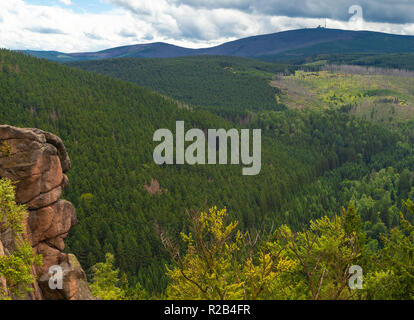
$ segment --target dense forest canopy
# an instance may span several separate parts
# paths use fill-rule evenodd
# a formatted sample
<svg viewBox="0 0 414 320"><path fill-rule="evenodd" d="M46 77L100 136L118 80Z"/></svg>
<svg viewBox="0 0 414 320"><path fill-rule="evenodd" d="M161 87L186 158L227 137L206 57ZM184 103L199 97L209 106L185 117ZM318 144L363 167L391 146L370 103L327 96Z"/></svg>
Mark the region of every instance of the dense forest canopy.
<svg viewBox="0 0 414 320"><path fill-rule="evenodd" d="M183 102L190 105L215 107L222 110L262 110L266 109L279 110L284 107L279 105L274 96L280 92L277 88L272 88L267 84L274 74L292 72L296 67L283 64L274 64L237 57L213 56L198 56L192 57L165 59L143 59L131 58L113 59L68 63L69 66L80 68L87 71L92 71L138 84Z"/></svg>
<svg viewBox="0 0 414 320"><path fill-rule="evenodd" d="M410 53L379 54L367 53L354 53L352 54L319 54L312 57L310 63L318 63L343 64L354 65L369 66L392 69L410 70L414 70L414 54Z"/></svg>

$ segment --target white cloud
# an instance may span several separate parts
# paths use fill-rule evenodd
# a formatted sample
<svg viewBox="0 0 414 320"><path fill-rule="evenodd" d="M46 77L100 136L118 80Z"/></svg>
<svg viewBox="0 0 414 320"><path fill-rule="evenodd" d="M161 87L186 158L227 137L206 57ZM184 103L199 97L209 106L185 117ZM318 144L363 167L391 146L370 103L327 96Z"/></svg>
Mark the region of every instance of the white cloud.
<svg viewBox="0 0 414 320"><path fill-rule="evenodd" d="M101 13L76 12L70 7L31 5L22 0L0 0L0 47L15 49L54 50L66 52L94 51L117 46L160 41L193 48L206 47L243 37L260 34L321 25L325 24L325 19L276 16L247 10L247 0L236 0L236 5L230 6L230 0L217 0L221 4L212 8L192 5L193 0L186 0L186 5L176 0L100 0L115 5L113 10ZM402 34L414 34L414 24L396 24L364 22L360 25L343 21L328 19L328 27L346 29L363 29Z"/></svg>
<svg viewBox="0 0 414 320"><path fill-rule="evenodd" d="M66 5L69 5L67 6L74 4L70 1L72 0L59 0L60 2Z"/></svg>

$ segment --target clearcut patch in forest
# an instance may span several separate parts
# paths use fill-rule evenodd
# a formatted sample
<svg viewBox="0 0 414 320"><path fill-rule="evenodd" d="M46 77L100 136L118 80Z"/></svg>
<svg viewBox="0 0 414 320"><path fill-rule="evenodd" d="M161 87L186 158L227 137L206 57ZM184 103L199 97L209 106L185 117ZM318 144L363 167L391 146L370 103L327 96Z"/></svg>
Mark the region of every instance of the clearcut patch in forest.
<svg viewBox="0 0 414 320"><path fill-rule="evenodd" d="M365 120L389 124L405 122L414 118L414 73L409 71L353 66L324 66L321 71L313 72L297 71L292 75L279 75L274 77L270 85L282 89L282 94L276 98L290 109L310 109L314 110L335 109L343 109Z"/></svg>

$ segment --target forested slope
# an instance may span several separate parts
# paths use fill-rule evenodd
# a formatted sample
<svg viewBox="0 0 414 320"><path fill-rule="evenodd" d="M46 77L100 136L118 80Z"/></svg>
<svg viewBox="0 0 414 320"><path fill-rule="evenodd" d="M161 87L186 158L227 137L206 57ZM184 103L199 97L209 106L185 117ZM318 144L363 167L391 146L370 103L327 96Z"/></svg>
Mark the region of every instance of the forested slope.
<svg viewBox="0 0 414 320"><path fill-rule="evenodd" d="M356 53L354 54L342 54L322 55L318 55L312 58L315 61L324 61L325 63L336 64L341 64L356 65L377 67L391 69L414 70L414 54L410 53L405 53L396 54L398 53L386 54L370 54Z"/></svg>
<svg viewBox="0 0 414 320"><path fill-rule="evenodd" d="M390 210L389 219L372 214L377 201L385 201L381 207L400 206L400 201L410 193L413 180L410 170L414 170L412 146L402 134L356 118L340 110L321 112L301 112L270 107L266 103L267 93L252 110L250 121L245 128L263 128L262 149L262 171L258 176L248 177L241 175L241 166L158 166L153 163L152 153L156 144L152 140L153 132L160 128L168 128L175 132L175 121L184 119L186 128L239 128L239 122L233 123L204 108L183 108L173 100L154 93L133 84L7 51L0 52L0 122L16 126L40 128L60 135L74 164L69 176L71 183L64 196L78 209L79 225L74 228L68 240L68 250L75 253L86 270L96 263L103 260L107 252L115 254L116 264L132 282L140 282L150 292L161 292L167 284L164 266L172 261L160 242L157 230L164 229L174 237L187 229L186 210L207 208L213 205L226 206L243 229L266 228L287 222L293 229L301 227L312 218L326 214L331 215L352 199L364 199L363 205L368 213L364 217L368 231L377 223L385 228L399 222ZM207 104L224 107L213 96L205 98L201 87L197 86L192 93L200 102L211 99ZM234 90L235 96L228 105L229 110L237 110L240 100L237 96L245 87L235 87L229 79L229 91ZM206 81L204 90L211 93L217 91L214 81ZM261 75L257 78L265 79L264 75L279 71L275 69L260 69ZM186 87L186 82L177 73L177 86ZM371 173L389 166L396 167L378 175ZM377 234L373 234L373 246L380 245ZM159 192L153 194L148 193L146 185ZM370 176L378 178L379 188L367 186L378 183ZM380 181L392 179L392 184ZM370 197L365 190L372 190Z"/></svg>
<svg viewBox="0 0 414 320"><path fill-rule="evenodd" d="M214 107L222 110L261 110L265 109L276 110L283 108L276 100L275 95L280 91L276 88L271 88L268 84L274 74L294 71L294 67L288 65L267 63L243 58L219 56L199 56L193 57L162 59L146 59L128 58L78 62L68 63L69 66L80 68L87 71L91 71L138 84L191 105Z"/></svg>

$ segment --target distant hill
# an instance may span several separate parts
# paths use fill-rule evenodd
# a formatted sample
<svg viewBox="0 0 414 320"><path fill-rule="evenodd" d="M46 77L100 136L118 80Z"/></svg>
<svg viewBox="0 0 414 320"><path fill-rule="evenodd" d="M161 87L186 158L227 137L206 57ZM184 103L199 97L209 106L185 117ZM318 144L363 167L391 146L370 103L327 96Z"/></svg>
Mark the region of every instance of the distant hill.
<svg viewBox="0 0 414 320"><path fill-rule="evenodd" d="M319 28L294 30L264 35L254 36L225 43L211 48L193 49L185 48L163 43L140 44L109 49L103 51L88 53L64 53L53 51L22 51L26 53L38 57L61 62L89 60L97 60L111 58L168 58L197 55L222 55L255 58L270 61L293 60L319 54L336 54L361 52L374 53L409 53L414 52L414 36L405 36L366 31L353 31Z"/></svg>

